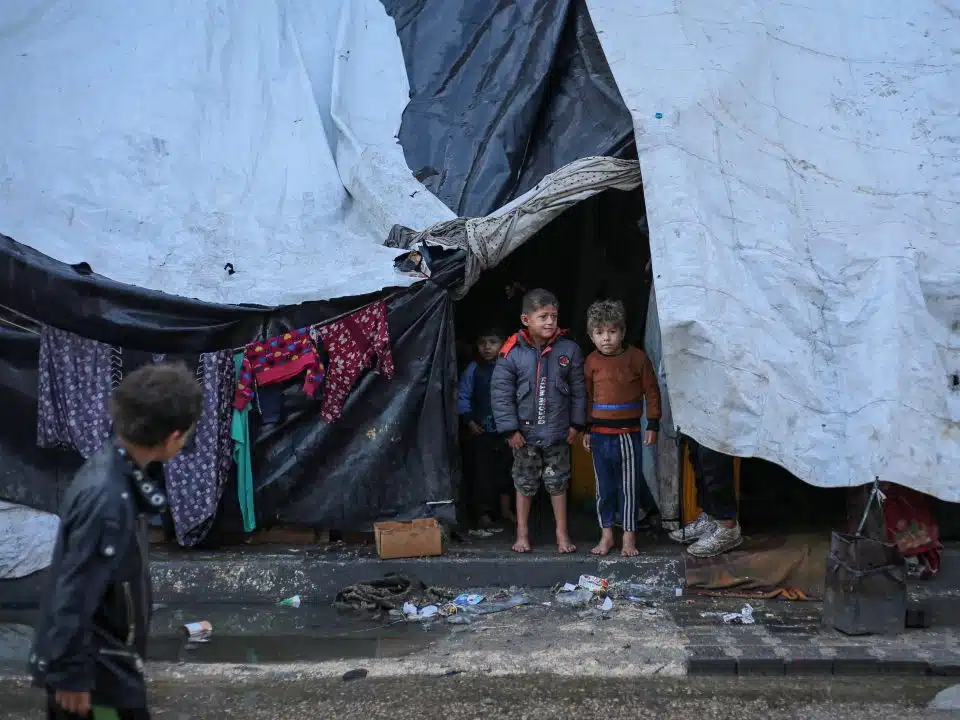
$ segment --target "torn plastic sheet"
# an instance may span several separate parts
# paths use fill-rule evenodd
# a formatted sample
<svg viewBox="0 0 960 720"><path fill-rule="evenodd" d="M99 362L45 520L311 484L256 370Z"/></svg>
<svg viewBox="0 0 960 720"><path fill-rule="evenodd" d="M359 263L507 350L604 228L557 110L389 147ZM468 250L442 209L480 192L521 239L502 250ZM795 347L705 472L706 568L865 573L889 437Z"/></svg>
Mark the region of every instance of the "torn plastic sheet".
<svg viewBox="0 0 960 720"><path fill-rule="evenodd" d="M477 281L482 271L496 266L565 211L574 205L607 190L633 190L641 185L639 164L635 161L603 157L587 157L571 163L548 175L532 189L496 211L484 217L455 219L439 223L419 232L400 226L394 226L385 244L398 248L417 248L424 245L468 250L463 285L455 291L455 298L462 298Z"/></svg>
<svg viewBox="0 0 960 720"><path fill-rule="evenodd" d="M59 526L59 519L56 515L36 510L20 505L0 501L0 580L14 579L30 575L48 566L51 560Z"/></svg>
<svg viewBox="0 0 960 720"><path fill-rule="evenodd" d="M588 0L590 13L624 101L632 113L643 177L665 369L674 424L708 447L733 455L765 458L818 486L839 487L868 483L876 476L954 502L960 501L960 382L960 263L960 70L953 47L960 32L960 14L937 0L885 4L881 13L872 0L788 2L784 0Z"/></svg>
<svg viewBox="0 0 960 720"><path fill-rule="evenodd" d="M394 223L420 229L454 215L412 176L396 138L409 91L397 29L379 0L265 0L253 3L181 0L141 6L116 0L18 0L0 16L4 52L0 57L0 94L5 99L0 121L0 232L67 264L86 262L96 273L133 286L211 302L274 305L365 294L414 281L393 269L394 252L380 245Z"/></svg>

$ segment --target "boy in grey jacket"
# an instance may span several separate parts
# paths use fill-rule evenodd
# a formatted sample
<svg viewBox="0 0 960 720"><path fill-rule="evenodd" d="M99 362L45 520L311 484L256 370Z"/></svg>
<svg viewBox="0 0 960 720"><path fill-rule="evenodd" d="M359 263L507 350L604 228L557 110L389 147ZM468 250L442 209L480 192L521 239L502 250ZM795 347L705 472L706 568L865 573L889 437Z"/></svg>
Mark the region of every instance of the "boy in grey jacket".
<svg viewBox="0 0 960 720"><path fill-rule="evenodd" d="M571 470L570 446L584 428L586 400L582 352L577 344L566 337L557 325L558 305L556 297L546 290L536 289L527 293L523 299L521 319L524 329L504 342L491 382L492 408L497 431L506 438L514 453L513 478L517 496L517 539L512 550L523 553L531 550L528 521L533 498L542 482L550 495L556 522L556 531L559 553L571 553L577 550L570 539L567 526L566 499Z"/></svg>

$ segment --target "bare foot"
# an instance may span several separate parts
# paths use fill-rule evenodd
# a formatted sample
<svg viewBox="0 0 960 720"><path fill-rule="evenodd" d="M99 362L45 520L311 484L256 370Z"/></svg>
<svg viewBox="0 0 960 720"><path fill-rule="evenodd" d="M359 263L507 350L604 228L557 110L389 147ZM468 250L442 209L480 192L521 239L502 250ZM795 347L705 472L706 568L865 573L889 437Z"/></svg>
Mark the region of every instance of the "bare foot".
<svg viewBox="0 0 960 720"><path fill-rule="evenodd" d="M558 543L558 552L561 554L568 554L576 552L576 547L567 535L558 535L557 539Z"/></svg>
<svg viewBox="0 0 960 720"><path fill-rule="evenodd" d="M635 545L633 544L624 543L621 552L624 557L635 557L639 555L639 552Z"/></svg>
<svg viewBox="0 0 960 720"><path fill-rule="evenodd" d="M603 556L607 556L614 545L613 540L608 540L604 537L591 551L592 555Z"/></svg>
<svg viewBox="0 0 960 720"><path fill-rule="evenodd" d="M532 548L527 535L518 533L517 539L512 548L513 551L519 553L526 553L530 552Z"/></svg>

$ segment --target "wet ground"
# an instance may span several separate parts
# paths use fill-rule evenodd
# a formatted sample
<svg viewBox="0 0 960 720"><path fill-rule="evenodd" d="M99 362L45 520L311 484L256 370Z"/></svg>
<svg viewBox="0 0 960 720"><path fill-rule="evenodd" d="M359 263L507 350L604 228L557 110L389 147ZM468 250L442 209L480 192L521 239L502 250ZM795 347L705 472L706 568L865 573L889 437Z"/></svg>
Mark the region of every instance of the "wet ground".
<svg viewBox="0 0 960 720"><path fill-rule="evenodd" d="M575 678L540 675L493 677L450 676L389 679L366 678L347 683L339 678L318 679L277 672L259 677L159 678L151 687L152 713L158 720L242 719L361 718L372 720L425 717L447 720L472 720L476 718L506 718L546 720L564 718L581 718L683 720L798 718L806 720L832 720L949 718L951 714L926 711L927 704L950 683L940 680L901 681L888 679L826 680L752 679L613 679ZM9 720L41 717L41 699L38 693L17 682L0 682L0 706Z"/></svg>

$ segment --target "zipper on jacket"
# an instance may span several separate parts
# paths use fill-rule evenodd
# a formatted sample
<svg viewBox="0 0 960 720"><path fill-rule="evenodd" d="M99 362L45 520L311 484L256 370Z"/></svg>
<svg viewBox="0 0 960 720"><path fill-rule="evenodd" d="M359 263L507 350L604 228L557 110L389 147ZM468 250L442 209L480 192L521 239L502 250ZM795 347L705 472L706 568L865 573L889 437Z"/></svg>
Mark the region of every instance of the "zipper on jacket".
<svg viewBox="0 0 960 720"><path fill-rule="evenodd" d="M99 649L99 654L102 655L114 657L118 657L133 661L136 668L141 673L145 667L142 659L138 653L124 650L116 650L104 648Z"/></svg>
<svg viewBox="0 0 960 720"><path fill-rule="evenodd" d="M134 644L136 636L136 613L132 594L129 581L123 581L122 585L126 606L126 610L128 630L126 641L128 647Z"/></svg>

